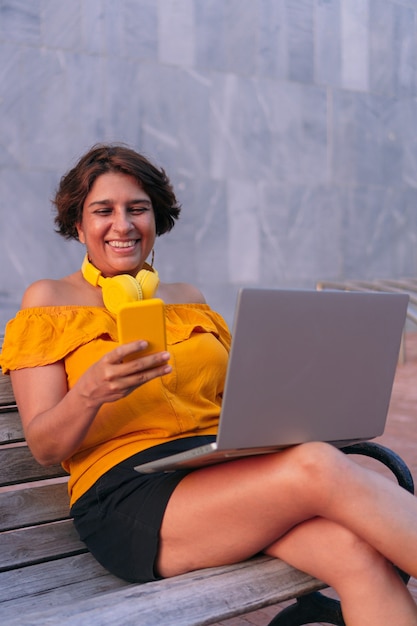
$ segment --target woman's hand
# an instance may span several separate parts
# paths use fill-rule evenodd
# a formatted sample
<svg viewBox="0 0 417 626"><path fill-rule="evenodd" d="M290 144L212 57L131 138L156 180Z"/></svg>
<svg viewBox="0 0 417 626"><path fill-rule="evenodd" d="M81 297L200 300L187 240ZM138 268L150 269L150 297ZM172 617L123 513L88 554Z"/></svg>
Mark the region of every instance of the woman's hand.
<svg viewBox="0 0 417 626"><path fill-rule="evenodd" d="M171 355L167 352L161 352L141 357L141 351L145 350L148 344L144 341L137 341L119 346L107 354L85 372L77 383L80 387L80 391L88 404L98 410L103 403L116 401L126 396L139 387L151 380L170 373L173 368L167 363Z"/></svg>

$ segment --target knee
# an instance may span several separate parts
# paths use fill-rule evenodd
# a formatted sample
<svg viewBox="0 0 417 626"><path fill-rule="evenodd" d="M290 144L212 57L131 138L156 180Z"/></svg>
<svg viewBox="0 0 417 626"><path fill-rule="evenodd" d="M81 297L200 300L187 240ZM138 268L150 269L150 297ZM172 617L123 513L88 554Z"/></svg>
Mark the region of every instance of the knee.
<svg viewBox="0 0 417 626"><path fill-rule="evenodd" d="M345 472L350 462L343 453L331 445L323 442L309 442L292 448L292 459L290 459L294 470L299 473L301 478L305 478L311 482L321 484L329 479L333 482L340 474Z"/></svg>
<svg viewBox="0 0 417 626"><path fill-rule="evenodd" d="M309 442L286 450L286 462L287 476L294 490L294 497L298 492L302 498L311 497L313 502L317 505L323 498L326 502L336 491L340 491L342 483L348 476L352 462L341 452L333 446L322 442Z"/></svg>

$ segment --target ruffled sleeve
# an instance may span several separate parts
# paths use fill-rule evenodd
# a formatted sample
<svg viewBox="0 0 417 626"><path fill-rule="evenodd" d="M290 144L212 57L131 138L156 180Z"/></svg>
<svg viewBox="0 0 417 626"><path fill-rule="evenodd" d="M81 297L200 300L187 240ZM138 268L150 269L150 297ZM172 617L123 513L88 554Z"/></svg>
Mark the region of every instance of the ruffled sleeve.
<svg viewBox="0 0 417 626"><path fill-rule="evenodd" d="M229 329L225 321L221 315L214 311L206 304L196 304L172 305L168 304L166 307L166 315L167 337L169 344L179 343L188 339L193 333L204 332L212 333L222 344L228 352L230 349L231 341L231 337Z"/></svg>
<svg viewBox="0 0 417 626"><path fill-rule="evenodd" d="M106 336L113 341L117 341L117 330L114 317L104 308L96 307L61 306L59 307L45 307L22 309L6 326L4 340L0 357L0 364L5 375L11 370L48 365L64 359L67 355L77 348L99 337Z"/></svg>
<svg viewBox="0 0 417 626"><path fill-rule="evenodd" d="M0 364L5 375L11 370L48 365L64 359L76 349L98 338L107 338L112 341L118 342L116 320L104 307L57 306L56 307L43 307L23 309L7 324L0 360ZM166 309L166 320L168 344L175 344L187 340L193 333L204 332L212 333L229 352L231 340L230 332L224 319L206 304L167 304Z"/></svg>

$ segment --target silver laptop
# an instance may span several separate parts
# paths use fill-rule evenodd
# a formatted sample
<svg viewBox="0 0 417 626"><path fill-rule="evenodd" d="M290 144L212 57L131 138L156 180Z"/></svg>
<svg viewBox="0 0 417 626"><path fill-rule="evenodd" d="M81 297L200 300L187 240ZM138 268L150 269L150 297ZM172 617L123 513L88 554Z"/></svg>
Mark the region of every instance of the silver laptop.
<svg viewBox="0 0 417 626"><path fill-rule="evenodd" d="M296 444L313 440L327 441L339 446L376 437L384 432L409 297L405 294L362 292L250 289L246 288L239 291L221 414L216 442L137 466L136 470L143 473L201 466L243 456L266 453Z"/></svg>

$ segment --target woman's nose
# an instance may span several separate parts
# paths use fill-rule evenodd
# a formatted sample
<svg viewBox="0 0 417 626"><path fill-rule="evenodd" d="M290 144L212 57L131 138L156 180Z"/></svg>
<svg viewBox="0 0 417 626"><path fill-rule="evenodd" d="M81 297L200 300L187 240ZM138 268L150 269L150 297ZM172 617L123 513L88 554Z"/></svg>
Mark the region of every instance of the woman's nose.
<svg viewBox="0 0 417 626"><path fill-rule="evenodd" d="M115 212L114 216L113 227L116 231L121 233L128 232L132 227L132 223L128 212L124 210L120 210Z"/></svg>

